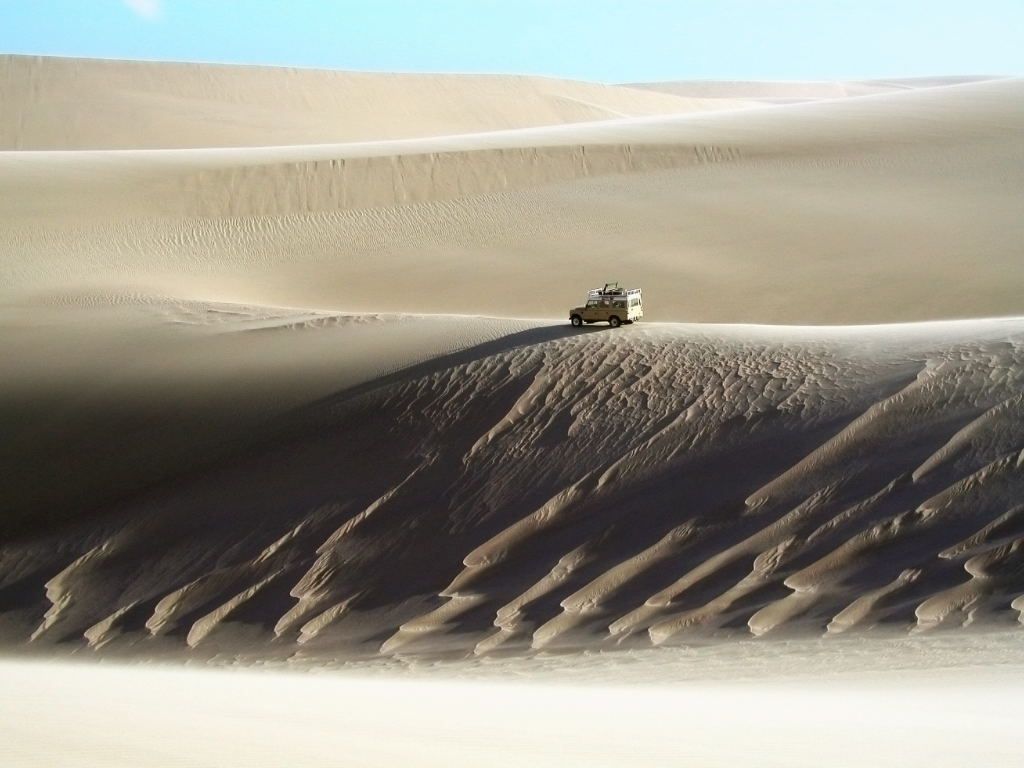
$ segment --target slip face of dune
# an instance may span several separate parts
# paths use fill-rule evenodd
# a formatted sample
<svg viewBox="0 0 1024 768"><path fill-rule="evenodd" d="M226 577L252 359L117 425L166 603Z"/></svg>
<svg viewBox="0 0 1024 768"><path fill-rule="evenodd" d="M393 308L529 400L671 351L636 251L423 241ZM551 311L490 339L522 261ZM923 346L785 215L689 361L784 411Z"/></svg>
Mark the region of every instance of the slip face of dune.
<svg viewBox="0 0 1024 768"><path fill-rule="evenodd" d="M204 461L163 455L161 482L126 471L96 488L80 481L73 498L51 497L22 516L17 534L0 547L5 639L16 647L57 653L87 646L102 654L301 659L529 654L537 651L640 648L756 636L856 632L878 627L906 632L1017 627L1024 584L1019 507L1024 464L1020 393L1024 387L1024 325L1019 320L959 322L866 329L786 329L652 325L580 332L564 324L518 328L473 318L450 318L444 325L453 353L394 360L394 373L353 378L330 394L322 384L297 389L285 406L242 401L236 408L263 413L226 446L193 429L191 444ZM240 348L254 331L253 361L273 359L282 333L294 339L293 359L306 368L331 344L348 344L358 360L358 328L394 350L440 330L432 318L406 318L389 332L386 318L305 318L297 328L268 310L240 309L220 333ZM41 456L61 449L79 458L81 474L147 457L147 446L109 442L102 456L82 449L94 436L26 430L19 439ZM197 395L169 387L149 393L147 435L163 434ZM198 343L191 326L178 324L145 339L170 351L177 336ZM29 477L21 490L27 504L39 480Z"/></svg>

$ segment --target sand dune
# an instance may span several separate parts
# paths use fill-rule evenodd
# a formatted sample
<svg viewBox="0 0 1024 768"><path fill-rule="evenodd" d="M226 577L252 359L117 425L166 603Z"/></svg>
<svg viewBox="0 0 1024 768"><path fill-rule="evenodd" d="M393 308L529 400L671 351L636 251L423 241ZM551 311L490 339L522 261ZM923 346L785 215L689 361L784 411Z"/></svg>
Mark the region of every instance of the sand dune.
<svg viewBox="0 0 1024 768"><path fill-rule="evenodd" d="M958 626L1016 627L1024 581L1020 563L1021 404L1024 322L1005 320L832 330L652 325L617 332L574 332L565 325L504 325L475 318L313 318L240 309L199 336L190 325L146 336L154 360L187 339L189 352L165 365L190 371L191 394L170 378L136 405L122 404L122 432L140 421L147 437L187 429L189 450L177 456L168 443L97 444L94 427L48 435L27 426L19 448L34 444L23 472L39 467L42 455L69 457L49 466L60 480L58 493L42 493L43 476L23 486L18 535L0 550L7 641L58 650L89 646L111 653L219 655L319 658L633 647L799 632L825 634L889 626L913 631ZM321 382L263 384L291 398L266 406L251 391L231 408L201 402L229 385L216 377L218 349L236 350L234 378L249 383L281 355L280 333L288 335L289 364L307 373L323 365ZM77 410L109 415L125 393L146 386L130 376ZM361 346L359 335L401 369L389 375L359 373L380 363ZM444 355L422 344L442 332L453 352ZM180 418L218 416L206 433ZM144 356L139 369L161 377Z"/></svg>
<svg viewBox="0 0 1024 768"><path fill-rule="evenodd" d="M1024 237L1020 190L1024 181L1024 84L1008 79L784 107L602 122L409 141L313 146L166 151L0 153L0 279L10 294L145 293L206 300L347 310L546 317L561 314L585 285L625 276L650 290L652 319L722 322L825 323L890 322L1021 313L1024 280L1018 246ZM499 287L525 274L542 276L546 290L524 292L513 304Z"/></svg>
<svg viewBox="0 0 1024 768"><path fill-rule="evenodd" d="M742 102L730 103L592 83L526 76L366 73L271 67L2 55L0 59L0 100L5 104L0 119L0 150L99 149L254 146L321 143L405 138L566 123L635 115L665 114L742 106Z"/></svg>
<svg viewBox="0 0 1024 768"><path fill-rule="evenodd" d="M1024 602L1022 481L1023 301L1024 80L898 82L709 90L693 96L539 78L376 75L274 69L6 57L0 161L0 358L9 361L0 380L0 644L22 653L253 662L530 656L550 652L666 648L739 639L901 633L931 637L952 629L1018 629ZM643 285L649 321L629 328L572 330L562 317L584 290L609 278ZM806 103L749 107L759 98L808 99Z"/></svg>

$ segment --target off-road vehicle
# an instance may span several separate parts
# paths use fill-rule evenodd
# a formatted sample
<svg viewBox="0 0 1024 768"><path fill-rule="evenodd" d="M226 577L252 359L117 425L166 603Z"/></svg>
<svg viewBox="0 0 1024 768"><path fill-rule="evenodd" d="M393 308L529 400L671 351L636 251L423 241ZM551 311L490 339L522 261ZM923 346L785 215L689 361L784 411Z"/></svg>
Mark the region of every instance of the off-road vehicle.
<svg viewBox="0 0 1024 768"><path fill-rule="evenodd" d="M578 328L585 323L606 322L613 328L623 323L632 323L641 319L643 315L641 289L637 288L629 289L621 288L617 282L605 284L603 288L591 289L588 293L586 304L570 310L569 314L572 325Z"/></svg>

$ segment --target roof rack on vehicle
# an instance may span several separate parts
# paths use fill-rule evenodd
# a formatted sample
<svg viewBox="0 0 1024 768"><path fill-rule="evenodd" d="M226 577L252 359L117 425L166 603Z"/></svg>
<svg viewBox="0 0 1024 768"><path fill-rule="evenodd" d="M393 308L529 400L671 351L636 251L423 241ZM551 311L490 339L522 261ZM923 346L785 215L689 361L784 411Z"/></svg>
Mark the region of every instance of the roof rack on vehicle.
<svg viewBox="0 0 1024 768"><path fill-rule="evenodd" d="M588 299L608 297L618 297L639 295L642 291L638 288L628 289L621 287L617 282L605 283L604 288L596 288L588 290Z"/></svg>

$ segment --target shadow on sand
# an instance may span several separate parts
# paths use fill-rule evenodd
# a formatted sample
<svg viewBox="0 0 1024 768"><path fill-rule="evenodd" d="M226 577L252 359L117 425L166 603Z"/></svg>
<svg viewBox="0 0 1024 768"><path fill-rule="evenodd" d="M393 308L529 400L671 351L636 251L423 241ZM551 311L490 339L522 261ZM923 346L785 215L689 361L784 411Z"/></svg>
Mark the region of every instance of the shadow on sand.
<svg viewBox="0 0 1024 768"><path fill-rule="evenodd" d="M432 358L332 394L303 406L300 413L306 414L349 401L401 381L421 378L442 371L515 349L570 337L610 330L607 326L593 326L578 328L565 324L538 327L516 332L451 353ZM293 412L289 418L293 418L297 413Z"/></svg>

